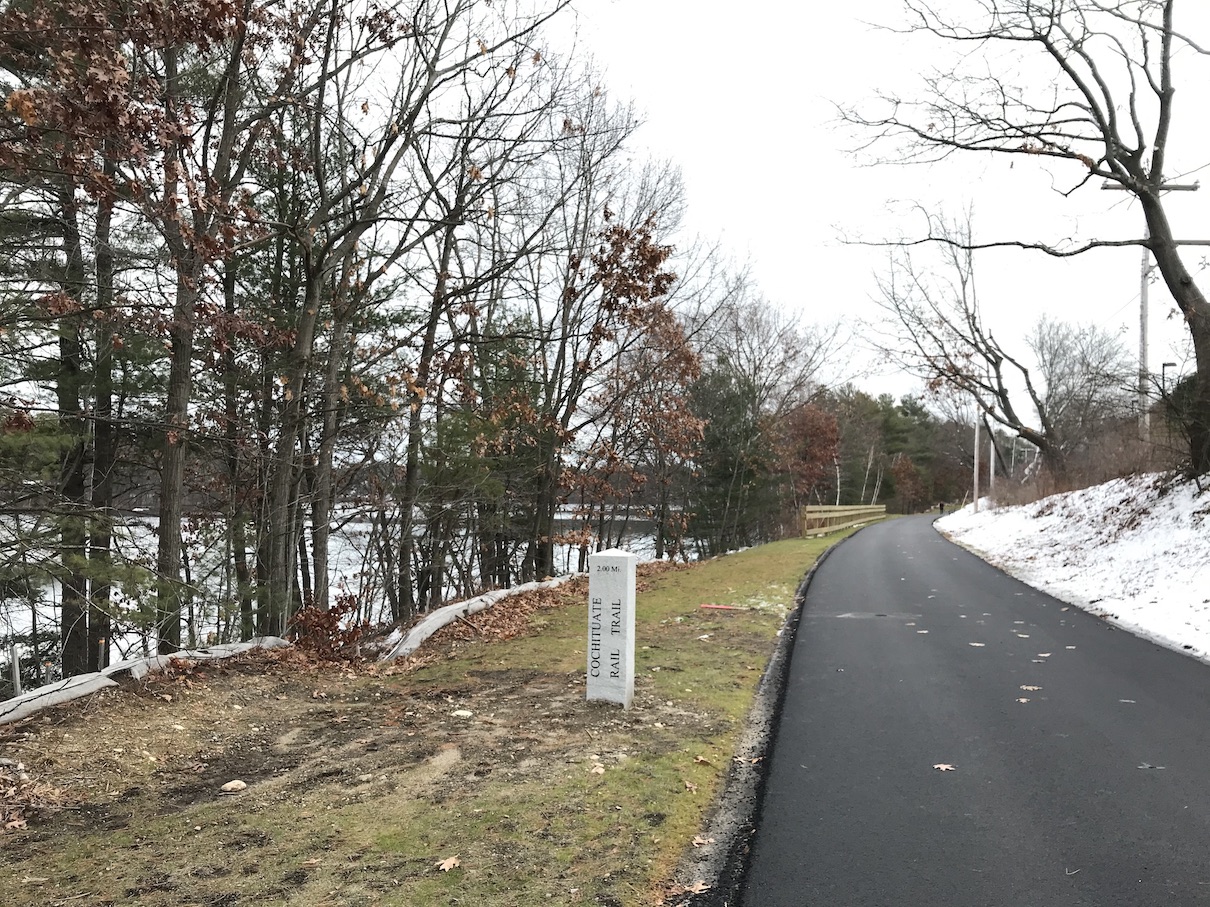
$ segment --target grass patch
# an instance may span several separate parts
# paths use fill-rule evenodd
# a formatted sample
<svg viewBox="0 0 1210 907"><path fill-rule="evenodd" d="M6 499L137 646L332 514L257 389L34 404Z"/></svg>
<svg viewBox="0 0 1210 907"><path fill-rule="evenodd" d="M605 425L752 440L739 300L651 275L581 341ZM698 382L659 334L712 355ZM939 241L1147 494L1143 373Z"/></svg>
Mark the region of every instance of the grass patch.
<svg viewBox="0 0 1210 907"><path fill-rule="evenodd" d="M77 806L4 834L0 883L8 905L331 905L585 904L622 906L657 904L716 800L765 664L804 572L837 536L775 543L687 568L642 570L636 612L636 677L633 709L585 700L586 590L580 580L526 603L507 599L492 610L523 609L522 633L502 641L485 628L450 627L405 668L315 666L287 653L190 670L75 703L0 731L0 755L23 761L33 777L68 790ZM237 777L248 789L227 797L218 788Z"/></svg>

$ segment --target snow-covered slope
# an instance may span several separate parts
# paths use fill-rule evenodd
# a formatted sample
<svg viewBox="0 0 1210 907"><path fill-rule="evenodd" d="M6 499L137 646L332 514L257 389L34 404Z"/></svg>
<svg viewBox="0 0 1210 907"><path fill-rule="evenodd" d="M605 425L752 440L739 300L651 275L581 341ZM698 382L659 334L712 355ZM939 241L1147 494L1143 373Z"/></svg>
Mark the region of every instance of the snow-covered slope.
<svg viewBox="0 0 1210 907"><path fill-rule="evenodd" d="M1029 585L1170 647L1210 661L1210 491L1199 493L1195 485L1165 476L1149 475L1124 479L1070 493L1052 496L1028 505L986 507L976 514L970 506L937 521L936 526L950 538Z"/></svg>

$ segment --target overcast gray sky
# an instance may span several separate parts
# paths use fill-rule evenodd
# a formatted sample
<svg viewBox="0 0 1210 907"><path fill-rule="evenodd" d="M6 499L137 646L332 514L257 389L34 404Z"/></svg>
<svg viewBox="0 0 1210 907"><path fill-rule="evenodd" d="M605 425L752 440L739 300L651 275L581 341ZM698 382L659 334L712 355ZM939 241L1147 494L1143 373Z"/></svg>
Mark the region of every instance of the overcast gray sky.
<svg viewBox="0 0 1210 907"><path fill-rule="evenodd" d="M1072 235L1124 238L1142 235L1142 215L1123 195L1089 188L1066 200L1054 188L1062 173L986 155L933 166L870 166L849 152L855 138L836 127L834 104L870 101L880 85L906 92L946 47L876 29L902 22L901 0L864 0L847 3L788 3L783 0L750 0L742 4L697 0L584 0L580 8L581 41L595 56L614 95L633 98L647 121L638 138L656 155L678 162L686 178L689 229L722 241L740 259L750 260L755 278L766 297L813 320L873 317L874 273L884 267L887 251L843 245L840 233L874 240L919 234L915 205L956 215L973 205L979 239L1051 239ZM1043 313L1121 330L1132 354L1137 348L1140 252L1128 249L1094 252L1080 259L1056 261L1036 253L1008 251L982 253L977 262L980 294L988 322L1000 338L1021 334ZM1151 368L1170 358L1185 334L1165 289L1152 285ZM1210 185L1204 191L1171 196L1170 214L1181 236L1210 238ZM1210 102L1210 81L1200 69L1201 98L1192 69L1177 73L1181 124L1193 124ZM1210 161L1210 143L1186 128L1178 137L1169 172L1194 171ZM1180 9L1183 24L1210 44L1210 11L1190 2ZM870 390L904 392L914 383L891 375L865 381ZM953 0L950 5L972 7L970 0Z"/></svg>

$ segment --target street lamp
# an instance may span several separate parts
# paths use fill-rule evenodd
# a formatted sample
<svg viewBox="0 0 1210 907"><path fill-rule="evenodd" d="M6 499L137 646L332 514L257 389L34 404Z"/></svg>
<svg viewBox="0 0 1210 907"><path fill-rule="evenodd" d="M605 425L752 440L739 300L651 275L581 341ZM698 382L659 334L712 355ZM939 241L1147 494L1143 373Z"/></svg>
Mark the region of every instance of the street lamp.
<svg viewBox="0 0 1210 907"><path fill-rule="evenodd" d="M1176 368L1178 363L1172 362L1162 362L1161 377L1161 397L1167 397L1166 384L1166 373L1169 368Z"/></svg>

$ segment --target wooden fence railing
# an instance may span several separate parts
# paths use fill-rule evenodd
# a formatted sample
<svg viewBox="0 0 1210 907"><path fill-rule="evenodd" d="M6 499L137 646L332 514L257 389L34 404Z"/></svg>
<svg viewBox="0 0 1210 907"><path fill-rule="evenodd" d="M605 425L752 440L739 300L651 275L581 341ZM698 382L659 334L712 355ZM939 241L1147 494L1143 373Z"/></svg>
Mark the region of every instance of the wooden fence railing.
<svg viewBox="0 0 1210 907"><path fill-rule="evenodd" d="M885 505L856 505L852 506L809 506L800 508L800 536L818 535L862 524L883 518L887 514Z"/></svg>

